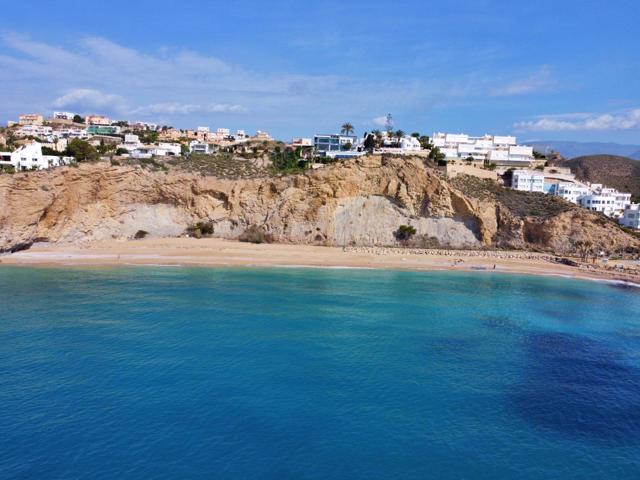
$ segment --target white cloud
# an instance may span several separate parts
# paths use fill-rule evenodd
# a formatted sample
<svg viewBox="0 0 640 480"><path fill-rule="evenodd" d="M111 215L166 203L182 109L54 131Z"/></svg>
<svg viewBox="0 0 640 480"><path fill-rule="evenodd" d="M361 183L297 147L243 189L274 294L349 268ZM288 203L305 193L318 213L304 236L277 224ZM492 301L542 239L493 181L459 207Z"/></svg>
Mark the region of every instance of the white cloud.
<svg viewBox="0 0 640 480"><path fill-rule="evenodd" d="M551 89L555 85L551 77L551 71L549 67L545 65L539 68L538 71L523 79L515 80L505 85L495 88L490 91L490 96L514 96L528 94Z"/></svg>
<svg viewBox="0 0 640 480"><path fill-rule="evenodd" d="M380 116L373 118L371 121L374 125L379 126L381 127L386 125L387 119L387 117L385 116Z"/></svg>
<svg viewBox="0 0 640 480"><path fill-rule="evenodd" d="M640 108L623 112L599 114L591 113L575 113L560 115L549 115L540 117L536 120L519 122L513 126L520 131L594 131L627 130L640 129Z"/></svg>
<svg viewBox="0 0 640 480"><path fill-rule="evenodd" d="M241 105L219 104L214 103L202 105L174 103L159 103L141 107L130 112L134 114L151 115L149 114L187 115L195 113L243 113L248 110Z"/></svg>
<svg viewBox="0 0 640 480"><path fill-rule="evenodd" d="M94 109L109 109L118 111L122 111L126 110L124 99L121 96L113 94L107 94L94 89L84 88L72 90L54 100L52 104L55 108L69 108L85 112Z"/></svg>

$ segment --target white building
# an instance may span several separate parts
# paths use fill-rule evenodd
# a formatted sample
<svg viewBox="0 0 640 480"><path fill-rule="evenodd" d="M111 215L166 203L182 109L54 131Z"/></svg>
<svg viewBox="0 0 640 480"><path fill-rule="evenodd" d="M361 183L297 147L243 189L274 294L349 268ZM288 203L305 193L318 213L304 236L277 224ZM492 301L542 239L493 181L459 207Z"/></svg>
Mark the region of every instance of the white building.
<svg viewBox="0 0 640 480"><path fill-rule="evenodd" d="M471 157L475 161L494 163L498 165L513 166L529 166L534 159L532 147L517 145L515 136L499 136L485 135L481 137L474 137L464 134L450 134L437 132L432 135L432 144L444 154L447 160L465 160Z"/></svg>
<svg viewBox="0 0 640 480"><path fill-rule="evenodd" d="M599 212L611 217L618 217L622 216L624 211L631 203L631 194L619 192L612 188L607 188L600 184L593 184L590 186L591 190L589 194L579 198L578 203L583 207L589 210Z"/></svg>
<svg viewBox="0 0 640 480"><path fill-rule="evenodd" d="M640 229L640 204L631 204L625 207L622 217L619 219L619 223L624 226L631 228Z"/></svg>
<svg viewBox="0 0 640 480"><path fill-rule="evenodd" d="M177 156L181 155L181 145L173 143L160 142L157 146L155 155L162 156Z"/></svg>
<svg viewBox="0 0 640 480"><path fill-rule="evenodd" d="M514 170L512 176L511 187L516 190L523 191L544 193L544 174L529 170Z"/></svg>
<svg viewBox="0 0 640 480"><path fill-rule="evenodd" d="M138 147L130 151L131 158L150 158L156 156L177 156L181 154L181 147L179 144L163 143L156 145L138 145Z"/></svg>
<svg viewBox="0 0 640 480"><path fill-rule="evenodd" d="M36 141L32 143L22 146L13 152L0 152L0 166L11 166L17 171L38 170L47 169L53 167L69 164L73 159L72 157L61 157L42 154L42 145Z"/></svg>
<svg viewBox="0 0 640 480"><path fill-rule="evenodd" d="M49 126L45 126L34 124L28 124L21 127L14 132L17 137L24 137L31 136L37 138L41 138L46 139L50 141L53 134L53 129Z"/></svg>
<svg viewBox="0 0 640 480"><path fill-rule="evenodd" d="M130 151L132 151L140 147L141 145L139 140L139 136L134 134L125 134L124 140L123 147L124 148Z"/></svg>
<svg viewBox="0 0 640 480"><path fill-rule="evenodd" d="M293 138L291 144L292 147L312 147L313 145L313 140L310 138L303 138L297 137L299 138Z"/></svg>
<svg viewBox="0 0 640 480"><path fill-rule="evenodd" d="M574 204L578 204L580 198L590 194L590 188L582 184L563 182L561 183L551 185L550 189L548 193L552 195L558 196Z"/></svg>
<svg viewBox="0 0 640 480"><path fill-rule="evenodd" d="M75 116L75 114L71 112L53 112L53 114L52 118L56 120L65 120L72 121Z"/></svg>
<svg viewBox="0 0 640 480"><path fill-rule="evenodd" d="M204 143L194 140L189 143L189 153L205 154L209 154L209 145L208 143Z"/></svg>
<svg viewBox="0 0 640 480"><path fill-rule="evenodd" d="M254 136L253 138L254 140L263 141L271 141L272 137L266 132L259 130L258 130Z"/></svg>

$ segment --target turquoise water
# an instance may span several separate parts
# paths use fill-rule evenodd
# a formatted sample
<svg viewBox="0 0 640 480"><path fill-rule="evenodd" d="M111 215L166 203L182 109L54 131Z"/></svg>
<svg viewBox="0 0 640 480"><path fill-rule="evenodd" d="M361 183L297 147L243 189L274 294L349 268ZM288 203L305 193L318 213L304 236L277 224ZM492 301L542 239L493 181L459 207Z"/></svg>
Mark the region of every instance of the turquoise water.
<svg viewBox="0 0 640 480"><path fill-rule="evenodd" d="M635 479L640 478L640 291L591 282L482 273L423 273L357 270L141 268L117 269L52 269L0 268L0 478L176 479L180 478L253 479L503 479Z"/></svg>

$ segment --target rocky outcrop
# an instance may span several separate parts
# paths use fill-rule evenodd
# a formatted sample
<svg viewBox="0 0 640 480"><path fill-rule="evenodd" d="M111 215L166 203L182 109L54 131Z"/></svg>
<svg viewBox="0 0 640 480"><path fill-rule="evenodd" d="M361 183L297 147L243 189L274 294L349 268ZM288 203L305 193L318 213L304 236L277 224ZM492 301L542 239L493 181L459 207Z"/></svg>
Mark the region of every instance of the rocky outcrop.
<svg viewBox="0 0 640 480"><path fill-rule="evenodd" d="M559 249L586 230L595 238L604 238L616 244L632 244L635 240L607 221L602 224L596 222L589 212L573 210L544 220L515 217L493 200L476 198L461 193L417 159L387 159L370 157L297 175L233 180L176 172L151 172L138 167L114 167L107 164L82 165L76 168L66 167L48 171L0 175L0 248L5 250L44 238L54 242L85 242L113 238L130 238L139 230L144 230L155 236L174 236L182 234L190 225L203 221L213 223L214 236L236 238L252 225L257 225L279 242L310 243L341 245L389 245L395 242L393 233L400 225L411 224L417 229L417 236L433 239L441 246L462 247L501 246L522 248Z"/></svg>

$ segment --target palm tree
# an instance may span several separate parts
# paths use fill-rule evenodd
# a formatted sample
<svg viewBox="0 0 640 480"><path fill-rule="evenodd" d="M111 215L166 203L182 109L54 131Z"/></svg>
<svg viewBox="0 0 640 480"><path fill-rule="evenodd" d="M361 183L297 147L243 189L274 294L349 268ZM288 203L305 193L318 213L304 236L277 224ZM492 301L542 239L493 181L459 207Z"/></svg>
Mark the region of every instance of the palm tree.
<svg viewBox="0 0 640 480"><path fill-rule="evenodd" d="M397 139L398 147L400 146L401 142L405 135L405 132L402 130L398 130L395 132L395 136Z"/></svg>
<svg viewBox="0 0 640 480"><path fill-rule="evenodd" d="M352 124L348 122L345 122L341 127L341 133L345 135L349 135L354 132L354 128Z"/></svg>

